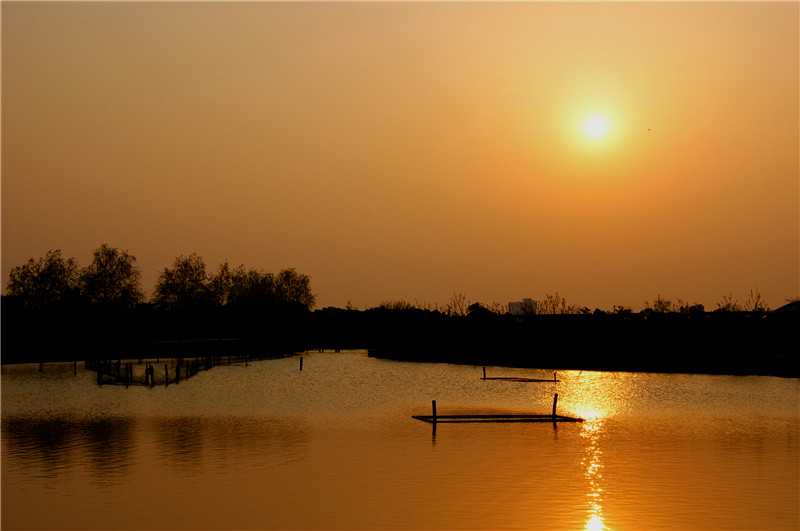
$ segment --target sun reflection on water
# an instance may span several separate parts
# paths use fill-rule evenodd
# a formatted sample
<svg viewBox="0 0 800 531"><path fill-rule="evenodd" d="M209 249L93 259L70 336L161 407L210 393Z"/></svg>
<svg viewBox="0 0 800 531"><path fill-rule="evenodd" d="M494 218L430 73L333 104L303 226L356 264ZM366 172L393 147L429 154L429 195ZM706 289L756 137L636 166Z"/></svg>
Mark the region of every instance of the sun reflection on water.
<svg viewBox="0 0 800 531"><path fill-rule="evenodd" d="M585 528L588 531L597 531L605 529L602 510L603 497L604 493L602 488L603 472L604 466L602 462L603 453L600 447L600 440L603 430L605 419L598 411L596 415L586 414L580 435L586 444L582 464L585 470L584 475L588 484L587 502L588 518Z"/></svg>
<svg viewBox="0 0 800 531"><path fill-rule="evenodd" d="M603 438L608 435L608 422L613 419L630 414L630 409L639 396L650 391L641 376L624 373L578 372L568 373L573 379L568 391L571 412L583 419L580 435L583 445L583 453L581 462L586 488L586 495L584 505L586 512L584 528L588 531L608 530L603 508L606 495L604 488L604 471Z"/></svg>
<svg viewBox="0 0 800 531"><path fill-rule="evenodd" d="M592 515L589 519L585 527L587 531L600 531L605 529L603 521L601 517L597 515Z"/></svg>

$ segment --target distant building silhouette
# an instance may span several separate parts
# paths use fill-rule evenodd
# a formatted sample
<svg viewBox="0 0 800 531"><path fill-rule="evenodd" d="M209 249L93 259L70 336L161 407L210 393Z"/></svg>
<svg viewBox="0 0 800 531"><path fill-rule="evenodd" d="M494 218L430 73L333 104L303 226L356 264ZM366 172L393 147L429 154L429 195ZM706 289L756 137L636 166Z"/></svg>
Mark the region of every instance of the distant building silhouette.
<svg viewBox="0 0 800 531"><path fill-rule="evenodd" d="M537 313L537 303L535 300L528 298L523 298L522 301L508 303L508 310L510 314L515 315L532 315Z"/></svg>

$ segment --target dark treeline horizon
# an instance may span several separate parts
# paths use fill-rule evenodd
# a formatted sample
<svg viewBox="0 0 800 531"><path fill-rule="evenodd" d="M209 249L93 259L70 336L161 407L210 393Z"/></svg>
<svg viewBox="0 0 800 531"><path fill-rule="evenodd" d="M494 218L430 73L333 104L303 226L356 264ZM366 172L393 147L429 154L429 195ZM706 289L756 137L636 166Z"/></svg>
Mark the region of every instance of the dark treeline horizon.
<svg viewBox="0 0 800 531"><path fill-rule="evenodd" d="M103 244L93 253L92 263L85 267L80 267L75 259L63 257L60 250L51 250L43 257L12 268L6 286L6 298L29 310L50 310L61 307L92 309L107 313L130 310L139 305L149 303L162 310L195 310L227 306L260 306L292 303L311 309L316 300L310 288L310 277L296 272L292 267L275 274L242 265L232 268L226 260L214 273L208 273L204 259L195 253L179 256L160 272L151 297L147 300L141 285L142 274L134 256L123 250Z"/></svg>
<svg viewBox="0 0 800 531"><path fill-rule="evenodd" d="M5 286L5 296L28 309L83 306L106 312L128 310L140 304L150 304L163 309L197 309L230 305L260 306L292 302L301 304L311 311L317 300L310 287L310 277L296 272L293 268L284 269L276 275L242 265L232 268L226 260L214 272L208 273L204 259L195 253L179 256L160 272L151 296L145 297L142 285L142 273L134 257L128 251L102 244L93 254L92 262L86 267L80 267L74 258L64 258L59 250L51 250L43 257L12 268ZM450 315L466 315L468 308L476 305L500 315L508 312L508 306L495 302L489 304L469 301L463 293L455 292L446 304L409 303L402 299L381 302L368 310L381 308L394 310L419 309L438 311ZM635 312L630 306L614 305L610 311L570 304L556 292L535 303L533 308L523 306L523 313L550 314L577 314L600 313L629 314ZM734 299L732 293L722 296L714 312L765 312L771 310L757 289L751 289L743 304ZM644 300L644 312L695 314L707 311L703 304L678 299L674 302L659 295L652 302ZM344 309L356 309L348 302ZM797 302L800 296L785 301Z"/></svg>
<svg viewBox="0 0 800 531"><path fill-rule="evenodd" d="M82 268L56 251L11 270L7 295L2 296L2 363L134 358L151 355L194 357L242 350L261 355L279 355L315 349L368 349L372 355L391 359L562 369L633 370L659 372L692 372L800 376L798 356L787 351L785 345L795 343L798 320L797 301L771 312L755 290L744 306L726 296L714 311L708 311L700 304L675 303L660 296L639 313L620 305L609 312L571 306L557 293L512 315L503 306L472 303L462 294L456 292L446 306L413 305L402 300L386 301L366 309L328 307L312 311L315 301L308 276L287 268L275 274L241 266L232 269L226 261L210 275L201 256L180 256L160 273L152 298L145 300L141 290L141 274L131 254L104 244L94 252L91 265Z"/></svg>

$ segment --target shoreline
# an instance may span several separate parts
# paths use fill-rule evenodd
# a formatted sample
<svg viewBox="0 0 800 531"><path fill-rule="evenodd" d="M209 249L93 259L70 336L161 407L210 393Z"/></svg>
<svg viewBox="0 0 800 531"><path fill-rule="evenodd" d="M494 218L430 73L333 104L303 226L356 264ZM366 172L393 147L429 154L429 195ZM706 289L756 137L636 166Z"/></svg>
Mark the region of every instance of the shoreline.
<svg viewBox="0 0 800 531"><path fill-rule="evenodd" d="M2 364L168 357L188 358L242 354L271 357L321 349L329 350L366 349L371 357L419 362L440 362L467 365L573 370L742 375L766 375L800 379L800 355L790 345L797 345L800 312L671 314L530 315L521 317L479 311L460 317L422 309L362 311L328 308L312 312L243 313L217 312L175 313L151 311L115 314L2 312Z"/></svg>
<svg viewBox="0 0 800 531"><path fill-rule="evenodd" d="M188 350L162 349L152 349L117 351L113 356L74 357L67 354L44 356L38 359L2 356L0 362L1 366L87 363L105 360L142 363L147 361L171 359L195 359L235 357L246 355L253 361L299 356L315 351L328 352L334 355L340 350L362 350L371 358L401 362L460 365L553 371L586 371L632 373L714 375L719 376L768 376L781 378L800 379L800 368L797 356L783 355L759 358L759 363L752 360L736 363L725 363L720 360L696 355L678 360L667 360L654 355L636 360L620 357L603 361L582 359L576 356L547 361L531 357L522 352L492 353L425 352L421 350L408 350L401 352L389 352L378 349L353 346L342 349L337 348L309 349L282 352L268 351L250 346L247 342L241 342L240 348L207 348L222 345L230 347L234 340L211 340L170 341L171 344L202 346L207 347Z"/></svg>

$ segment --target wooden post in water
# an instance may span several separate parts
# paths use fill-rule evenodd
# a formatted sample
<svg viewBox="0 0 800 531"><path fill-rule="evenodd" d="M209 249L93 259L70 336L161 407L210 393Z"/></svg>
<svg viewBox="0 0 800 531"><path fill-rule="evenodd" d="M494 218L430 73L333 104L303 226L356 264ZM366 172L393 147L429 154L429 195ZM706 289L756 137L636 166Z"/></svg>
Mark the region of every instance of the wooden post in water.
<svg viewBox="0 0 800 531"><path fill-rule="evenodd" d="M486 367L483 367L483 380L487 379L486 378Z"/></svg>
<svg viewBox="0 0 800 531"><path fill-rule="evenodd" d="M302 371L303 369L303 357L300 357L300 361L299 370Z"/></svg>
<svg viewBox="0 0 800 531"><path fill-rule="evenodd" d="M437 419L436 400L432 400L432 420L435 426Z"/></svg>
<svg viewBox="0 0 800 531"><path fill-rule="evenodd" d="M554 394L554 398L552 412L552 416L555 421L556 413L556 409L558 397L558 393Z"/></svg>

